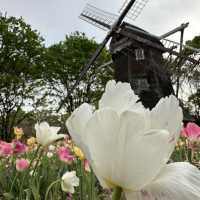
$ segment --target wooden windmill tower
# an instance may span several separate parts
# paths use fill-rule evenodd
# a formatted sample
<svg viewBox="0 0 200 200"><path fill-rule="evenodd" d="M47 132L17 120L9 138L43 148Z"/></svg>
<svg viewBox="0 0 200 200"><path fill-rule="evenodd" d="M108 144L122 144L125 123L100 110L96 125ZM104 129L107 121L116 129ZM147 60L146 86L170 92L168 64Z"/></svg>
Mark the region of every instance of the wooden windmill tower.
<svg viewBox="0 0 200 200"><path fill-rule="evenodd" d="M125 18L129 18L133 21L139 16L148 1L149 0L126 0L120 10L120 16L116 15L97 8L93 5L87 4L80 16L80 18L88 22L97 27L108 31L106 36L86 66L84 66L78 77L76 82L69 92L68 96L71 94L82 78L95 61L105 46L110 40L110 50L115 70L115 78L117 81L130 82L133 90L140 98L144 106L149 108L153 108L159 100L161 98L169 95L175 92L174 91L170 79L170 77L165 67L163 56L164 53L169 53L168 57L175 56L179 59L181 63L186 61L195 63L196 64L200 62L190 57L183 57L181 53L183 46L182 44L183 40L183 33L188 24L183 24L175 29L161 36L155 36L142 29L124 21ZM181 32L181 43L177 45L177 43L164 39L168 36L179 31ZM180 46L180 52L175 51L175 47ZM65 102L65 99L61 103L59 110Z"/></svg>

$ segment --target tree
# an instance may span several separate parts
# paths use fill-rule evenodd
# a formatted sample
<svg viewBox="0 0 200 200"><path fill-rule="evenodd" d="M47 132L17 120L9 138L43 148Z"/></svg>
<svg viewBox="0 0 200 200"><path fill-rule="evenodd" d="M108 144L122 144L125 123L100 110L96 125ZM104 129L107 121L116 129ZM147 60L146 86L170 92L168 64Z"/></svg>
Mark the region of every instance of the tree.
<svg viewBox="0 0 200 200"><path fill-rule="evenodd" d="M92 39L88 39L83 33L76 32L66 37L64 41L49 47L47 55L47 77L49 84L52 89L52 93L57 97L59 103L65 97L66 97L68 92L76 81L77 76L80 72L82 68L88 61L95 51L99 45ZM111 66L104 67L97 67L111 60L111 57L108 51L104 49L99 58L87 73L69 98L66 100L65 105L66 111L69 113L82 103L85 102L95 104L99 98L104 88L107 81L113 77L113 70Z"/></svg>
<svg viewBox="0 0 200 200"><path fill-rule="evenodd" d="M43 40L36 31L31 29L30 25L26 24L22 18L9 17L0 15L0 137L7 140L11 140L11 134L13 126L17 124L25 118L27 114L26 112L21 112L24 104L29 102L34 98L36 90L41 83L41 78L42 68L44 67L43 60L44 51Z"/></svg>
<svg viewBox="0 0 200 200"><path fill-rule="evenodd" d="M186 72L186 76L188 80L192 92L188 99L191 110L196 120L196 121L200 122L200 63L199 64L197 65L192 65L188 66L188 68ZM192 40L187 41L186 44L194 48L199 49L199 51L197 51L195 52L189 49L187 49L187 53L194 56L200 61L200 34L199 36L195 36Z"/></svg>

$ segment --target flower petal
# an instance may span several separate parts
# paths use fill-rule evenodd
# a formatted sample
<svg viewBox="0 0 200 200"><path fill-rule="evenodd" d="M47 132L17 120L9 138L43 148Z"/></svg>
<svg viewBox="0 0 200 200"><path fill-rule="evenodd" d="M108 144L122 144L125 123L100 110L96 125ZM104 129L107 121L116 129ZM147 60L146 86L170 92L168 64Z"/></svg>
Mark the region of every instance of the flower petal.
<svg viewBox="0 0 200 200"><path fill-rule="evenodd" d="M185 129L186 133L186 134L189 138L194 139L192 138L196 139L200 137L200 128L197 124L189 122L186 127Z"/></svg>
<svg viewBox="0 0 200 200"><path fill-rule="evenodd" d="M174 95L170 95L169 97L162 98L158 103L155 108L152 109L151 113L152 123L152 129L165 129L169 131L172 135L177 134L179 135L180 134L180 130L182 126L183 115L182 110L179 105L179 101L178 100Z"/></svg>
<svg viewBox="0 0 200 200"><path fill-rule="evenodd" d="M36 133L36 137L38 142L39 143L43 145L45 145L44 143L49 137L49 132L50 128L48 123L46 122L41 122L40 124L36 123L38 124L35 124Z"/></svg>
<svg viewBox="0 0 200 200"><path fill-rule="evenodd" d="M87 145L90 156L93 159L90 162L99 180L104 184L105 181L110 182L112 182L114 174L113 173L113 169L116 169L115 162L113 162L114 158L118 156L116 152L117 148L118 148L117 144L117 140L120 126L120 120L118 114L114 111L110 109L101 109L103 110L96 111L88 122L85 131L86 135L85 140L84 140Z"/></svg>
<svg viewBox="0 0 200 200"><path fill-rule="evenodd" d="M173 145L171 145L171 149L169 151L169 156L173 152L174 146L172 146L176 144L181 132L182 126L183 115L181 107L179 106L179 102L177 98L173 95L168 96L170 97L163 98L159 101L155 108L151 111L151 125L152 129L165 129L169 131L170 135L170 140Z"/></svg>
<svg viewBox="0 0 200 200"><path fill-rule="evenodd" d="M60 127L54 127L52 126L50 127L51 133L56 134L57 134L60 129Z"/></svg>
<svg viewBox="0 0 200 200"><path fill-rule="evenodd" d="M80 146L80 144L81 144L85 134L84 129L86 125L86 124L91 117L92 115L92 108L89 104L85 103L83 104L75 110L66 122L66 126L67 126L69 132L76 144Z"/></svg>
<svg viewBox="0 0 200 200"><path fill-rule="evenodd" d="M200 171L194 166L188 163L184 162L180 162L178 163L174 163L167 165L166 166L161 172L157 178L150 184L145 186L141 191L135 192L125 191L126 196L128 200L183 200L199 200L200 198Z"/></svg>
<svg viewBox="0 0 200 200"><path fill-rule="evenodd" d="M101 98L99 102L99 107L100 109L105 108L111 108L115 110L116 112L120 113L134 106L138 100L138 96L135 95L129 83L124 83L120 82L116 83L116 82L112 80L107 83L105 91ZM137 104L140 106L141 106L141 104Z"/></svg>
<svg viewBox="0 0 200 200"><path fill-rule="evenodd" d="M76 172L74 171L70 171L72 172L67 172L62 176L61 187L63 191L67 192L74 193L75 189L74 191L74 187L80 186L79 185L79 179L76 175Z"/></svg>
<svg viewBox="0 0 200 200"><path fill-rule="evenodd" d="M57 140L65 138L66 135L64 134L53 134L49 135L48 139L47 137L45 143L44 142L44 146L48 145L52 143Z"/></svg>
<svg viewBox="0 0 200 200"><path fill-rule="evenodd" d="M38 143L44 146L48 145L53 142L57 140L65 137L65 135L63 134L57 134L57 132L58 132L60 128L58 127L50 127L48 123L46 122L42 122L39 124L35 124L36 134L36 136Z"/></svg>
<svg viewBox="0 0 200 200"><path fill-rule="evenodd" d="M150 182L154 178L155 178L160 171L163 166L165 165L169 158L168 155L169 135L168 131L164 130L150 130L144 134L137 130L135 134L133 129L131 129L131 124L127 124L127 131L123 134L126 134L125 142L123 146L124 150L122 152L119 160L119 164L117 164L118 168L118 181L121 187L128 189L133 189L131 188L137 189L141 188L146 184ZM128 123L125 120L124 124Z"/></svg>

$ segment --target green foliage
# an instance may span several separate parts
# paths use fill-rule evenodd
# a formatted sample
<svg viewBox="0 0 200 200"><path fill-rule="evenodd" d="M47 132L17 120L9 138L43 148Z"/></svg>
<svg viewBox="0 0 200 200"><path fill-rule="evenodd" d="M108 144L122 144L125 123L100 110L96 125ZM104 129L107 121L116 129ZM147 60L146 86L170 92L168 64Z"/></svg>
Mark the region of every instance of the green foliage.
<svg viewBox="0 0 200 200"><path fill-rule="evenodd" d="M200 122L200 85L200 64L196 65L194 65L188 66L188 68L186 72L190 83L192 88L193 88L193 93L189 96L188 100L189 106L190 106L195 118L197 122ZM200 35L195 37L191 40L186 42L186 44L197 49L200 49ZM200 52L195 54L197 54L196 58L200 59L199 54L200 56ZM191 51L188 50L189 51L191 55Z"/></svg>
<svg viewBox="0 0 200 200"><path fill-rule="evenodd" d="M199 49L200 47L200 35L198 36L196 36L191 40L186 41L186 45L188 45L195 48Z"/></svg>
<svg viewBox="0 0 200 200"><path fill-rule="evenodd" d="M187 59L184 58L188 57L193 58L198 61L200 58L200 52L196 51L196 49L200 49L200 36L195 36L192 40L186 41L186 45L181 54L182 54L182 58L171 58L171 61L168 62L168 66L171 73L172 82L176 88L176 94L178 93L180 98L183 97L185 98L180 100L183 102L181 103L185 102L184 103L183 107L187 108L187 109L192 116L193 114L195 119L200 120L199 117L199 109L198 104L200 96L198 90L200 86L200 63L198 64L193 63L185 60ZM188 98L188 100L185 99L186 95ZM184 95L180 95L181 91Z"/></svg>
<svg viewBox="0 0 200 200"><path fill-rule="evenodd" d="M30 25L26 24L22 18L0 16L0 119L0 138L7 140L11 140L12 136L12 130L13 126L21 124L26 124L26 119L34 119L31 121L41 120L45 120L45 116L47 117L51 115L50 109L55 110L58 105L73 85L82 68L88 61L99 45L93 39L89 39L82 33L77 32L69 36L63 41L48 48L43 47L43 40L40 36L37 31L31 29ZM87 102L95 104L99 98L107 81L112 78L113 71L112 67L98 68L96 67L108 62L111 58L109 53L105 48L99 58L83 79L78 87L74 90L72 95L67 100L65 108L68 114L83 102ZM22 107L32 108L30 112L24 112ZM54 119L55 123L59 121ZM48 99L48 105L46 103Z"/></svg>
<svg viewBox="0 0 200 200"><path fill-rule="evenodd" d="M10 135L12 127L17 123L16 119L17 117L23 119L24 116L20 114L22 114L21 109L24 104L27 100L33 99L34 93L35 88L41 85L41 75L43 64L42 60L44 53L44 48L42 44L43 39L39 35L36 31L31 29L30 25L26 24L22 18L9 17L0 15L0 20L0 119L0 137L8 140L11 139L11 135Z"/></svg>
<svg viewBox="0 0 200 200"><path fill-rule="evenodd" d="M189 98L188 101L189 99L189 103L191 103L193 107L194 112L196 119L196 120L200 122L200 89L198 88L196 92L197 93L192 94Z"/></svg>
<svg viewBox="0 0 200 200"><path fill-rule="evenodd" d="M68 37L67 35L65 40L48 48L47 59L47 71L46 75L51 87L55 93L54 93L60 100L67 95L67 93L71 88L75 82L79 73L83 67L88 61L91 57L99 45L93 39L89 39L82 33L76 32ZM71 112L73 110L83 102L96 103L97 100L102 92L106 82L112 78L113 72L111 67L102 68L102 67L99 68L97 67L111 60L111 57L108 51L104 49L100 56L92 67L87 73L82 80L79 85L73 92L72 97L68 98L65 105L67 112Z"/></svg>

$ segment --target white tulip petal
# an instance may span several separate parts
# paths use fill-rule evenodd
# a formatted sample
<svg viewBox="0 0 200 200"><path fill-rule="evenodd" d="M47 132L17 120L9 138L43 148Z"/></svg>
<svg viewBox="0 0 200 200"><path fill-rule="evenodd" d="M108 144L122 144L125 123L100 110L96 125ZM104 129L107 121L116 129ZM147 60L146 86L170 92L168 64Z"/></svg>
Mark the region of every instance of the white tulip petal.
<svg viewBox="0 0 200 200"><path fill-rule="evenodd" d="M56 134L59 132L60 128L61 127L57 127L51 126L50 129L51 129L51 133Z"/></svg>
<svg viewBox="0 0 200 200"><path fill-rule="evenodd" d="M45 145L48 145L54 142L55 141L60 140L58 139L62 139L67 135L61 134L51 134L48 138Z"/></svg>
<svg viewBox="0 0 200 200"><path fill-rule="evenodd" d="M74 111L67 121L66 124L67 127L69 132L73 139L76 144L80 146L83 141L82 141L84 137L85 133L84 131L86 124L91 117L92 115L92 108L89 104L85 103L84 103Z"/></svg>
<svg viewBox="0 0 200 200"><path fill-rule="evenodd" d="M165 166L157 178L150 184L145 186L141 191L135 192L125 191L126 196L128 200L199 200L200 198L200 171L194 166L188 163L184 162L181 162L177 163L173 163Z"/></svg>
<svg viewBox="0 0 200 200"><path fill-rule="evenodd" d="M116 86L116 81L115 80L111 80L107 82L105 90L107 92L114 90Z"/></svg>
<svg viewBox="0 0 200 200"><path fill-rule="evenodd" d="M99 107L100 109L105 108L111 108L115 110L116 112L120 113L134 106L134 105L138 100L138 96L135 95L129 83L124 83L120 82L116 83L115 81L109 81L107 84L106 89L99 102ZM139 103L138 105L140 105Z"/></svg>
<svg viewBox="0 0 200 200"><path fill-rule="evenodd" d="M71 136L75 143L81 148L84 153L86 157L89 161L91 163L93 163L87 144L85 140L85 133L86 135L85 127L87 123L92 116L93 111L91 105L84 103L73 112L66 122L66 125ZM102 185L106 185L103 180L100 180L101 184ZM95 167L93 167L93 169L95 172L96 175L97 173Z"/></svg>
<svg viewBox="0 0 200 200"><path fill-rule="evenodd" d="M152 114L152 128L155 129L160 129L160 128L168 130L172 135L176 135L180 133L180 126L183 119L182 109L180 108L178 99L173 95L168 96L170 97L163 98L159 101L155 108L153 108L151 112Z"/></svg>
<svg viewBox="0 0 200 200"><path fill-rule="evenodd" d="M162 128L168 130L171 136L170 137L171 143L174 144L170 146L169 155L170 156L173 151L175 144L176 144L181 132L183 116L182 109L180 108L178 99L173 95L170 96L162 99L161 99L154 109L152 110L151 114L151 118L152 128L158 129Z"/></svg>
<svg viewBox="0 0 200 200"><path fill-rule="evenodd" d="M146 184L150 182L159 172L169 159L168 155L169 135L168 131L164 130L150 130L145 134L141 135L141 132L134 133L134 130L131 130L131 125L127 125L127 129L125 133L126 137L124 145L124 150L121 154L118 166L119 172L114 176L118 177L118 182L121 187L128 189L133 189L131 188L137 189L142 188Z"/></svg>
<svg viewBox="0 0 200 200"><path fill-rule="evenodd" d="M47 122L43 122L39 124L36 124L35 126L36 132L36 136L38 143L42 144L43 146L44 144L44 140L45 142L48 138L49 128L49 124Z"/></svg>
<svg viewBox="0 0 200 200"><path fill-rule="evenodd" d="M120 120L118 114L114 111L110 109L103 109L95 112L92 117L88 122L85 131L86 132L85 143L87 144L88 150L92 159L91 165L95 171L96 174L100 181L105 182L105 181L110 182L112 182L113 178L112 177L116 175L112 173L115 168L116 170L115 162L113 162L118 155L117 155L116 151L118 147L118 145L117 141L120 125Z"/></svg>

